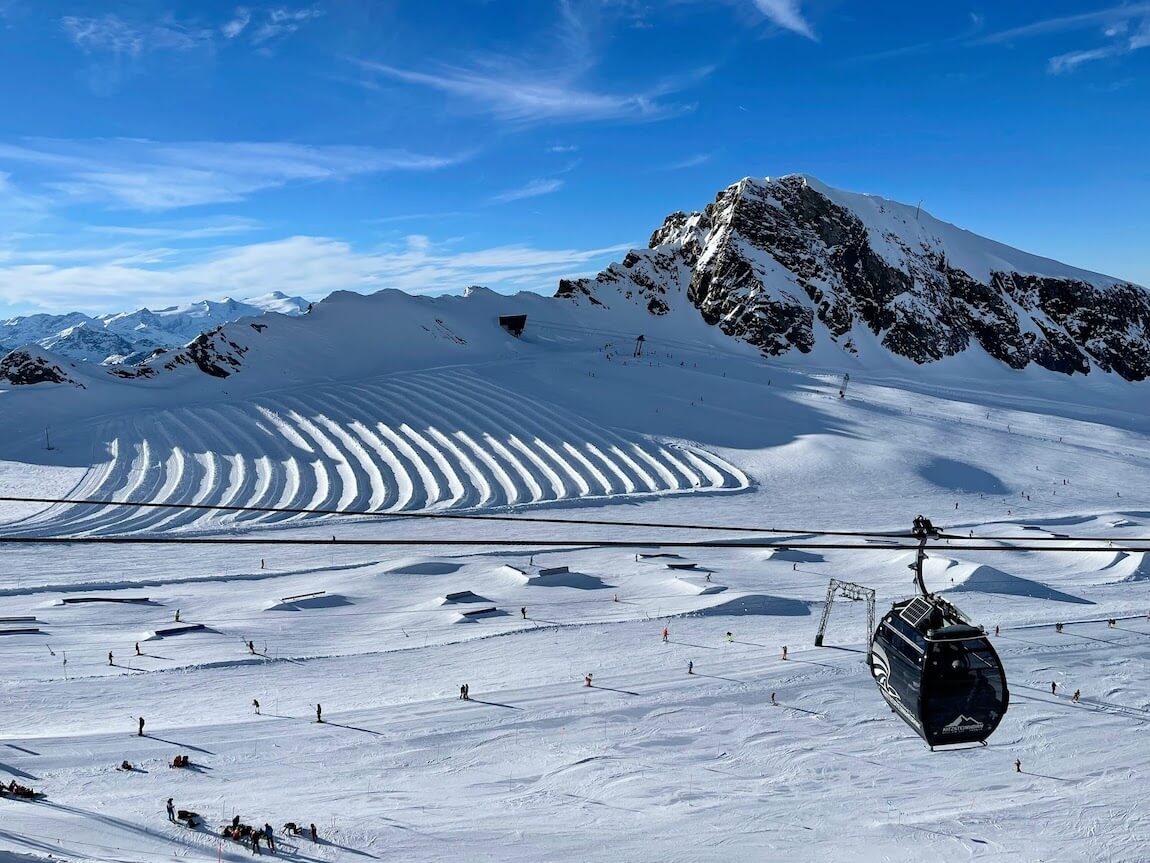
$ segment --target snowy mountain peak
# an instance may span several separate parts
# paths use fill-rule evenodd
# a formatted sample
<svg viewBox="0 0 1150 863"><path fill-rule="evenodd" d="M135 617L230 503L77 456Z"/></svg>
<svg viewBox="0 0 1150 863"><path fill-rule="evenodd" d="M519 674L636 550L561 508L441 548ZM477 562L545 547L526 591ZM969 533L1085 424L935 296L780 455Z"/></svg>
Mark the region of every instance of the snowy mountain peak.
<svg viewBox="0 0 1150 863"><path fill-rule="evenodd" d="M634 251L593 279L561 282L557 296L609 307L616 296L642 301L653 315L666 315L677 302L695 307L707 322L773 356L825 348L854 355L880 349L922 364L978 349L1016 369L1033 363L1060 373L1086 373L1095 367L1137 381L1150 376L1150 294L1136 285L1015 249L944 222L915 206L832 188L807 175L794 174L772 179L747 177L721 191L702 212L673 212L652 235L648 250Z"/></svg>

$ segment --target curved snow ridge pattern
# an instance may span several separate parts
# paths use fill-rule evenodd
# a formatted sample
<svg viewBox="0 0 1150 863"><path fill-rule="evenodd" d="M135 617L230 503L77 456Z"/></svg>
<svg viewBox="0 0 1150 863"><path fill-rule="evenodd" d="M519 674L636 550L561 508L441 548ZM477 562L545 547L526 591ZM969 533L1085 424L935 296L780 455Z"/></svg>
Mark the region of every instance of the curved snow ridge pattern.
<svg viewBox="0 0 1150 863"><path fill-rule="evenodd" d="M171 409L104 422L97 430L107 458L92 467L71 494L77 497L169 503L384 512L474 509L565 500L742 490L751 484L742 471L710 452L683 444L671 444L599 426L559 407L504 389L472 374L455 370L411 373L361 384L314 389L241 403ZM41 533L50 530L82 536L279 523L308 516L279 513L208 513L192 510L57 505L14 524L9 532Z"/></svg>

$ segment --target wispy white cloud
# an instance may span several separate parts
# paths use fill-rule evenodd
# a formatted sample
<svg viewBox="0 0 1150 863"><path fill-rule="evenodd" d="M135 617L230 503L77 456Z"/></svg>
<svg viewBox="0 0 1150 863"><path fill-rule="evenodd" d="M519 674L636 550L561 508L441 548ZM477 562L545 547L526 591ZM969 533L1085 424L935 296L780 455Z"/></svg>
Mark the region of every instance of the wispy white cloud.
<svg viewBox="0 0 1150 863"><path fill-rule="evenodd" d="M1150 16L1142 21L1138 30L1130 38L1128 44L1129 50L1134 51L1142 49L1150 46Z"/></svg>
<svg viewBox="0 0 1150 863"><path fill-rule="evenodd" d="M519 187L503 192L492 197L491 200L496 203L506 203L536 197L556 192L564 186L564 180L553 178L551 179L535 179Z"/></svg>
<svg viewBox="0 0 1150 863"><path fill-rule="evenodd" d="M766 17L778 26L806 37L812 40L818 39L812 28L801 12L799 0L753 0L754 6Z"/></svg>
<svg viewBox="0 0 1150 863"><path fill-rule="evenodd" d="M674 102L668 98L697 84L711 72L710 66L638 86L624 86L616 81L609 86L598 83L596 73L614 24L615 0L589 3L557 0L557 16L545 31L545 38L525 38L523 48L513 56L506 53L475 58L467 62L407 63L352 59L362 72L361 81L367 87L384 91L386 83L395 82L443 94L450 108L462 113L485 115L501 121L522 124L615 120L644 123L692 111L693 105Z"/></svg>
<svg viewBox="0 0 1150 863"><path fill-rule="evenodd" d="M154 51L189 51L210 46L213 36L211 30L196 25L180 22L170 15L157 21L133 22L111 13L96 17L64 16L60 23L67 37L80 49L90 54L106 54L122 58L135 58Z"/></svg>
<svg viewBox="0 0 1150 863"><path fill-rule="evenodd" d="M1129 17L1109 21L1103 32L1110 40L1107 44L1091 48L1073 51L1051 57L1048 63L1048 70L1054 74L1072 71L1084 63L1120 57L1150 46L1150 7L1145 15L1133 33L1129 32L1136 19Z"/></svg>
<svg viewBox="0 0 1150 863"><path fill-rule="evenodd" d="M253 193L294 183L342 180L360 175L394 171L421 171L442 168L462 161L466 156L440 156L358 146L315 146L286 143L244 142L159 142L135 139L99 139L88 141L38 140L0 145L0 165L25 165L35 169L41 189L59 199L89 201L119 208L142 210L164 210L204 204L239 201Z"/></svg>
<svg viewBox="0 0 1150 863"><path fill-rule="evenodd" d="M1081 64L1088 62L1115 56L1123 52L1120 46L1111 45L1099 48L1069 52L1052 57L1048 61L1048 70L1055 74L1072 71Z"/></svg>
<svg viewBox="0 0 1150 863"><path fill-rule="evenodd" d="M1140 17L1150 15L1150 2L1136 2L1073 15L1044 18L1009 28L984 32L985 17L971 13L971 29L945 37L870 53L851 58L847 62L855 63L877 61L924 53L950 47L972 47L1006 45L1053 35L1085 31L1099 31L1108 38L1121 36L1129 30L1130 23ZM1069 52L1048 60L1048 69L1053 72L1065 71L1090 60L1126 53L1119 45L1115 51L1096 54L1097 47Z"/></svg>
<svg viewBox="0 0 1150 863"><path fill-rule="evenodd" d="M193 226L181 225L151 226L97 225L84 226L87 233L125 237L131 239L176 242L230 236L252 232L262 227L259 222L249 219L228 219L212 223Z"/></svg>
<svg viewBox="0 0 1150 863"><path fill-rule="evenodd" d="M712 155L708 153L698 153L683 158L663 166L664 170L670 171L683 170L702 165L711 161Z"/></svg>
<svg viewBox="0 0 1150 863"><path fill-rule="evenodd" d="M233 39L241 34L247 27L251 20L252 15L251 10L245 7L237 7L234 12L234 17L222 26L221 31L226 39Z"/></svg>
<svg viewBox="0 0 1150 863"><path fill-rule="evenodd" d="M553 291L559 278L589 274L628 248L630 244L588 249L540 249L520 244L461 251L450 244L436 244L425 236L413 235L397 246L360 252L344 241L305 235L214 251L197 260L171 264L169 250L156 262L99 259L83 265L65 266L44 262L0 266L0 302L34 305L45 310L108 311L136 305L164 305L206 295L247 296L274 290L316 298L338 289L369 291L389 287L419 294L461 290L466 285L481 284L500 289Z"/></svg>
<svg viewBox="0 0 1150 863"><path fill-rule="evenodd" d="M297 9L291 9L280 7L268 10L262 22L252 31L251 40L253 44L259 45L274 39L289 35L296 32L308 22L323 16L323 11L316 7Z"/></svg>
<svg viewBox="0 0 1150 863"><path fill-rule="evenodd" d="M1133 18L1150 13L1150 3L1146 2L1123 4L1092 12L1041 19L1019 26L986 34L971 40L969 44L997 44L1049 34L1074 31L1096 27L1100 25L1112 26L1117 22Z"/></svg>
<svg viewBox="0 0 1150 863"><path fill-rule="evenodd" d="M571 145L555 144L557 145L552 145L547 148L547 152L563 154L577 152L580 148L576 145Z"/></svg>
<svg viewBox="0 0 1150 863"><path fill-rule="evenodd" d="M356 61L365 72L437 91L453 98L462 110L490 115L500 120L522 122L609 120L651 121L687 112L692 106L664 102L664 98L688 86L708 74L710 70L705 68L682 78L662 82L642 92L610 92L587 88L565 75L549 77L537 71L496 64L480 68L443 67L433 71L419 71L375 62Z"/></svg>

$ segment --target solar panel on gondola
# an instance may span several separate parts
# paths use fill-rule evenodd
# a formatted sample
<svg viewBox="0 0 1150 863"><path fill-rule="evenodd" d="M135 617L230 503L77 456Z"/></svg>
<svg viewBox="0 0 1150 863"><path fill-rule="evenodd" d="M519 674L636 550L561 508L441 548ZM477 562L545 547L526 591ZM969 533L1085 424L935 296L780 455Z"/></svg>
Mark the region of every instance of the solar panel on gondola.
<svg viewBox="0 0 1150 863"><path fill-rule="evenodd" d="M1004 669L983 628L973 625L956 606L926 590L922 573L927 538L938 538L938 532L927 518L915 518L913 533L920 540L915 563L911 566L920 595L894 604L875 630L868 662L877 686L890 707L931 746L984 742L998 726L1007 709L1009 697Z"/></svg>

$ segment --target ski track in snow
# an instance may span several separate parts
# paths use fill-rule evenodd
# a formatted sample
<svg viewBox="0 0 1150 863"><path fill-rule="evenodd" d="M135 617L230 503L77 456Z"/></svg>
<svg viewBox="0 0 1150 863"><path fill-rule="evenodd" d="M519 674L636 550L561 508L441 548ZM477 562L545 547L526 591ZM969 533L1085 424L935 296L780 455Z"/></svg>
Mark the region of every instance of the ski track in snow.
<svg viewBox="0 0 1150 863"><path fill-rule="evenodd" d="M458 371L419 371L363 383L276 395L275 409L259 400L208 407L184 407L102 422L99 431L108 453L80 481L73 494L93 498L175 504L338 509L356 512L437 511L693 491L741 490L749 484L743 473L714 454L597 426L570 412ZM305 517L279 513L208 513L191 509L56 505L10 526L13 534L52 530L85 536L280 523Z"/></svg>

